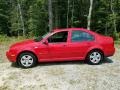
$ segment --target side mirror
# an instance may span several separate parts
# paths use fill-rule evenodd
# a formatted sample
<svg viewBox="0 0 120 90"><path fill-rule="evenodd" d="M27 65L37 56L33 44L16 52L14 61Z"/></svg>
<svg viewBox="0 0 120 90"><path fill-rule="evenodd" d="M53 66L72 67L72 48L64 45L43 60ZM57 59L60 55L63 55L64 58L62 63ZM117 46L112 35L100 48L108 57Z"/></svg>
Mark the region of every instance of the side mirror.
<svg viewBox="0 0 120 90"><path fill-rule="evenodd" d="M43 44L48 45L48 40L45 40L43 43Z"/></svg>

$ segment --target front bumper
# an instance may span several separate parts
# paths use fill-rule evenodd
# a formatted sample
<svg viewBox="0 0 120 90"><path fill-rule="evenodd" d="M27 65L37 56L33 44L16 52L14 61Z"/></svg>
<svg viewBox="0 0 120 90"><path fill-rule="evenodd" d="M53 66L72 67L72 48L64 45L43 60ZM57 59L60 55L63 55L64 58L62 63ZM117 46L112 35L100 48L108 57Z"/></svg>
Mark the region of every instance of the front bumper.
<svg viewBox="0 0 120 90"><path fill-rule="evenodd" d="M6 54L7 57L10 62L16 62L16 54L13 52L7 51Z"/></svg>

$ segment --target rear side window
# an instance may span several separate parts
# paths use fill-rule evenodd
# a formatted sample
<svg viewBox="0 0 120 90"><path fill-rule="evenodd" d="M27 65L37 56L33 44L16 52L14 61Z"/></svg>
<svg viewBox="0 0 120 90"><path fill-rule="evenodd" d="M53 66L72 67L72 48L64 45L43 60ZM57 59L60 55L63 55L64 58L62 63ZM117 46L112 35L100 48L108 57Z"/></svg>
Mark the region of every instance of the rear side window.
<svg viewBox="0 0 120 90"><path fill-rule="evenodd" d="M72 40L70 41L75 42L88 41L93 41L94 40L94 36L86 32L78 30L74 30L76 31L72 31L72 39L71 37Z"/></svg>

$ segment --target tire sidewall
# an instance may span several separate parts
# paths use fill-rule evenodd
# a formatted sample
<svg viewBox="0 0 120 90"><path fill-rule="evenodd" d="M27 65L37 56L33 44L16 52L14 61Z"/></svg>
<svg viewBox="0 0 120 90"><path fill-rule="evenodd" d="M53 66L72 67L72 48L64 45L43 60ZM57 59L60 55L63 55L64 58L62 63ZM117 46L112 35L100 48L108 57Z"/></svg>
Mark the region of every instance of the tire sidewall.
<svg viewBox="0 0 120 90"><path fill-rule="evenodd" d="M97 50L92 50L94 51L90 51L88 54L86 59L88 64L94 65L98 65L102 63L101 62L104 58L104 56L102 52ZM94 52L98 52L101 56L101 58L99 62L97 63L93 63L90 59L90 55Z"/></svg>
<svg viewBox="0 0 120 90"><path fill-rule="evenodd" d="M20 67L25 68L29 68L34 67L37 63L37 59L35 55L31 53L27 52L23 53L21 53L18 57L18 58L17 62ZM24 55L28 55L32 57L33 58L33 62L30 66L26 66L22 65L21 60L21 59Z"/></svg>

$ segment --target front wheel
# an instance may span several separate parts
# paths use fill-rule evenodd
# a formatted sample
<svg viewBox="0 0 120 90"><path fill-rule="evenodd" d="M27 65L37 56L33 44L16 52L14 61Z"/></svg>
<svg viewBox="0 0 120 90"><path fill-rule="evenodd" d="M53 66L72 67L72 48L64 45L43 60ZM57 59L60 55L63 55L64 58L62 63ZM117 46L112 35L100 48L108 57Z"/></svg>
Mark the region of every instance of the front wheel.
<svg viewBox="0 0 120 90"><path fill-rule="evenodd" d="M31 53L25 52L26 53L21 53L18 58L18 62L19 66L21 66L23 68L29 68L35 66L37 64L37 60L36 56Z"/></svg>
<svg viewBox="0 0 120 90"><path fill-rule="evenodd" d="M96 65L101 64L99 63L103 60L104 56L102 52L95 50L96 51L91 51L87 56L87 63L89 64Z"/></svg>

